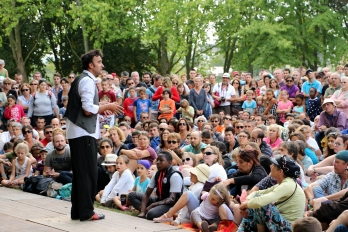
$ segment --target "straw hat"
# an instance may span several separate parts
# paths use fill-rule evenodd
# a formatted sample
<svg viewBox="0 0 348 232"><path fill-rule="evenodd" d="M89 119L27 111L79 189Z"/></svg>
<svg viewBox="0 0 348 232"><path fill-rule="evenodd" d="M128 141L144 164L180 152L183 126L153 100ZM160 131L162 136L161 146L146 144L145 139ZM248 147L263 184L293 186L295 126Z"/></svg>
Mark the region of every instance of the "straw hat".
<svg viewBox="0 0 348 232"><path fill-rule="evenodd" d="M117 155L113 154L107 154L104 161L101 165L108 166L116 165L116 163Z"/></svg>
<svg viewBox="0 0 348 232"><path fill-rule="evenodd" d="M204 183L208 180L210 173L210 167L208 165L204 164L200 164L195 167L190 169L190 173L196 175L199 182Z"/></svg>

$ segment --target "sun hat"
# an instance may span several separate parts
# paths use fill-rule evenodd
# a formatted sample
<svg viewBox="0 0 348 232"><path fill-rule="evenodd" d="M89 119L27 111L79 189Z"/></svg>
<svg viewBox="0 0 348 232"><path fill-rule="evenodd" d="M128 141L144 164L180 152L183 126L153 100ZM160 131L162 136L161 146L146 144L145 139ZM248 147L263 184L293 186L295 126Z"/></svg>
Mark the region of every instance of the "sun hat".
<svg viewBox="0 0 348 232"><path fill-rule="evenodd" d="M323 106L327 103L332 103L335 107L336 105L333 99L327 98L326 98L323 103L322 106Z"/></svg>
<svg viewBox="0 0 348 232"><path fill-rule="evenodd" d="M151 167L151 165L150 161L146 160L138 160L138 164L140 164L144 166L147 170Z"/></svg>
<svg viewBox="0 0 348 232"><path fill-rule="evenodd" d="M200 164L195 167L190 169L189 172L195 175L196 175L199 182L204 183L208 180L210 173L210 167L208 165L204 164Z"/></svg>
<svg viewBox="0 0 348 232"><path fill-rule="evenodd" d="M224 73L222 76L222 78L230 78L230 77L229 73Z"/></svg>
<svg viewBox="0 0 348 232"><path fill-rule="evenodd" d="M276 165L281 169L282 169L284 173L287 177L296 178L300 176L300 168L294 160L291 157L284 155L282 156L277 156L273 158L271 158L271 162Z"/></svg>
<svg viewBox="0 0 348 232"><path fill-rule="evenodd" d="M116 163L117 155L113 154L107 154L104 161L101 165L105 166L109 166L116 165Z"/></svg>

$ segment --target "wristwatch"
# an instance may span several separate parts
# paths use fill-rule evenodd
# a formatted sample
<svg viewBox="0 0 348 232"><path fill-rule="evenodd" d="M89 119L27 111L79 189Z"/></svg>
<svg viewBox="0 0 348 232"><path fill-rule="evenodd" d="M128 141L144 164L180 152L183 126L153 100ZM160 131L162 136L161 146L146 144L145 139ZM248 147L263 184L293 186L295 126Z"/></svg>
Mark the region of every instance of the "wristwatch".
<svg viewBox="0 0 348 232"><path fill-rule="evenodd" d="M308 204L310 204L310 202L315 198L312 197L308 199Z"/></svg>

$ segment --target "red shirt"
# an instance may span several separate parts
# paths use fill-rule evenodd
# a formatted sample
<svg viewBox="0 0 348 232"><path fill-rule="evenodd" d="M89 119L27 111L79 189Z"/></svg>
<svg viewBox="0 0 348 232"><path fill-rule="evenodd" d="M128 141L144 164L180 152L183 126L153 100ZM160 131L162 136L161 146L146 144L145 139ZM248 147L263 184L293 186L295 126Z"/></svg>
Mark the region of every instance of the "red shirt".
<svg viewBox="0 0 348 232"><path fill-rule="evenodd" d="M48 138L45 138L39 141L44 145L42 146L46 147L46 145L50 142L46 139Z"/></svg>
<svg viewBox="0 0 348 232"><path fill-rule="evenodd" d="M135 121L134 114L134 106L133 106L135 101L139 98L135 97L136 98L130 98L130 97L125 99L123 104L124 112L125 115L130 117L133 120L131 121Z"/></svg>
<svg viewBox="0 0 348 232"><path fill-rule="evenodd" d="M9 120L12 119L16 120L16 122L20 122L21 118L25 116L24 110L23 110L22 106L18 105L15 105L11 107L12 108L6 107L4 113L4 117Z"/></svg>

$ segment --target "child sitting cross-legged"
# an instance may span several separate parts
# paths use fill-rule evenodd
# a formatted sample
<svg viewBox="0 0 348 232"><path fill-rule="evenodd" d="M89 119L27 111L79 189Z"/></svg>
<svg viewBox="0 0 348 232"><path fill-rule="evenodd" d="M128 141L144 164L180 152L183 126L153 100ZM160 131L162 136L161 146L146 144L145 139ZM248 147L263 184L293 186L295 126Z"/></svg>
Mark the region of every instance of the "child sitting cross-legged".
<svg viewBox="0 0 348 232"><path fill-rule="evenodd" d="M105 157L104 162L100 164L105 167L106 171L106 173L109 177L111 181L113 175L116 171L116 165L117 155L113 154L107 154ZM103 195L104 190L102 190L96 195L96 199L99 203L100 202ZM104 142L103 141L101 145L103 145Z"/></svg>
<svg viewBox="0 0 348 232"><path fill-rule="evenodd" d="M148 170L150 169L151 165L150 161L146 160L139 160L137 166L137 171L138 177L135 179L133 189L132 187L132 191L138 192L141 193L145 193L148 185L149 185L150 181L151 180L147 177L148 175ZM127 199L126 201L126 204L124 205L123 206L120 198L120 196L117 196L113 198L114 203L119 209L124 210L128 210L129 203ZM128 196L127 194L126 198Z"/></svg>

